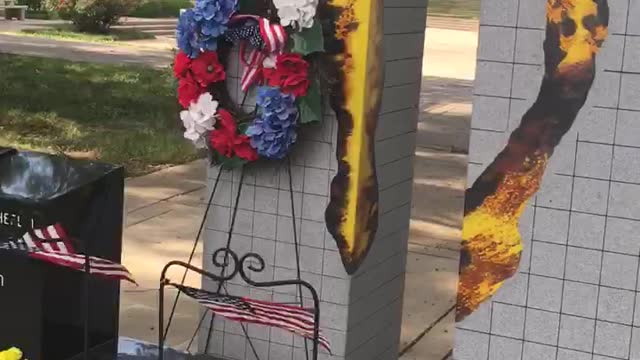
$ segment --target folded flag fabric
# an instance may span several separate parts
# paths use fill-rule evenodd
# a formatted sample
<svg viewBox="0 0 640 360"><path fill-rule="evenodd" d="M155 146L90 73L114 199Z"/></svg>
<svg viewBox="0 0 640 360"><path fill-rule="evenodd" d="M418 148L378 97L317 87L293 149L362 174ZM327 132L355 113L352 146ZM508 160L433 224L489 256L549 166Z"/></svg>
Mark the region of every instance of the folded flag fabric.
<svg viewBox="0 0 640 360"><path fill-rule="evenodd" d="M34 251L43 251L69 253L75 253L74 248L65 231L59 224L55 224L42 229L37 229L26 232L21 238L16 241L7 241L0 244L0 249L11 250Z"/></svg>
<svg viewBox="0 0 640 360"><path fill-rule="evenodd" d="M44 228L31 230L27 232L19 239L15 241L7 241L0 243L0 250L9 250L25 252L29 257L60 266L84 272L86 269L87 258L89 261L89 273L92 274L112 279L125 280L137 284L129 271L122 265L109 260L93 256L88 256L76 252L72 242L60 224L56 224Z"/></svg>
<svg viewBox="0 0 640 360"><path fill-rule="evenodd" d="M26 233L23 238L28 245L32 242L34 246L40 250L45 251L68 253L74 253L76 252L71 241L66 232L60 224L55 224L42 229L35 229Z"/></svg>
<svg viewBox="0 0 640 360"><path fill-rule="evenodd" d="M96 275L112 279L125 280L137 285L137 284L131 273L122 265L109 260L104 259L92 256L89 256L89 274ZM36 259L48 262L52 264L65 267L84 272L86 268L86 256L82 254L72 254L52 252L42 251L35 251L30 254L30 257Z"/></svg>
<svg viewBox="0 0 640 360"><path fill-rule="evenodd" d="M275 327L285 330L309 339L314 339L315 320L313 311L301 307L261 301L228 295L217 294L186 286L175 284L171 284L186 295L194 299L217 315L221 316L234 321L259 324ZM319 333L319 344L331 353L330 344L327 338Z"/></svg>

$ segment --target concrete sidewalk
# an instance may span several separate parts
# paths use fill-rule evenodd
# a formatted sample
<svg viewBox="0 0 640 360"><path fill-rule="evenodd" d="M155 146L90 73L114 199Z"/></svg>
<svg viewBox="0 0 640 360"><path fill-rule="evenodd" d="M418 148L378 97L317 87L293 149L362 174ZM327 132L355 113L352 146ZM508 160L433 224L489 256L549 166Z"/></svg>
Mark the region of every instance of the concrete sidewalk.
<svg viewBox="0 0 640 360"><path fill-rule="evenodd" d="M171 36L159 36L155 39L143 40L123 41L111 44L60 40L18 35L22 29L49 27L68 23L60 20L28 20L24 21L0 21L0 52L14 54L66 59L73 61L83 61L116 64L142 64L159 68L168 67L172 62L176 39ZM456 19L428 17L427 23L425 49L425 61L423 65L423 76L434 76L455 79L473 80L475 71L475 49L477 45L477 21ZM135 22L145 22L141 19L134 19Z"/></svg>
<svg viewBox="0 0 640 360"><path fill-rule="evenodd" d="M0 52L11 54L65 59L69 60L113 64L130 64L145 65L160 68L166 68L170 66L174 55L170 50L139 46L127 46L98 43L56 40L29 36L12 35L5 33L0 33Z"/></svg>
<svg viewBox="0 0 640 360"><path fill-rule="evenodd" d="M0 20L0 53L64 59L74 61L81 61L112 64L132 64L145 65L160 68L166 68L172 63L173 57L172 50L175 46L175 38L164 36L157 36L156 39L124 41L109 43L86 42L71 40L60 40L31 36L20 35L20 30L52 27L67 24L69 22L58 20L39 20L29 19L24 21L12 21Z"/></svg>

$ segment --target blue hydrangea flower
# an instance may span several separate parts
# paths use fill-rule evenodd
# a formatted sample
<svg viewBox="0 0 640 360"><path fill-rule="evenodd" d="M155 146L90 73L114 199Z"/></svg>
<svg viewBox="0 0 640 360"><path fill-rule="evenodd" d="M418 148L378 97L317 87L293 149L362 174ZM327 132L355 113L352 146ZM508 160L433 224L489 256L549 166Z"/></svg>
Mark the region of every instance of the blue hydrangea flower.
<svg viewBox="0 0 640 360"><path fill-rule="evenodd" d="M278 88L268 87L258 87L257 106L258 104L258 116L247 130L246 133L250 138L252 147L255 148L260 156L271 159L283 159L288 153L290 148L297 140L296 126L298 118L298 112L295 102L295 98L291 95L282 93Z"/></svg>
<svg viewBox="0 0 640 360"><path fill-rule="evenodd" d="M214 51L217 49L217 40L227 29L230 18L237 9L237 0L197 0L194 8L195 18L199 23L202 37L202 44L203 48Z"/></svg>
<svg viewBox="0 0 640 360"><path fill-rule="evenodd" d="M192 58L197 57L200 52L205 50L216 51L218 38L227 30L229 21L231 17L236 10L238 5L237 0L196 0L195 7L186 11L181 15L177 30L178 47Z"/></svg>
<svg viewBox="0 0 640 360"><path fill-rule="evenodd" d="M198 25L195 19L195 15L193 9L188 9L180 16L177 27L176 34L178 47L186 54L190 57L193 58L197 57L200 52L199 30Z"/></svg>

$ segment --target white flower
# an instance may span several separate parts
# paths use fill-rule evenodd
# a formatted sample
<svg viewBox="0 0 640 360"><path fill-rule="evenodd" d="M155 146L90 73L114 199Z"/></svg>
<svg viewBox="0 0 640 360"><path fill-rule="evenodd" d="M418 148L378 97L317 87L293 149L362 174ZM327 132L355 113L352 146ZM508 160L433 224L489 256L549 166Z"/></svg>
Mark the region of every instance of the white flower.
<svg viewBox="0 0 640 360"><path fill-rule="evenodd" d="M278 15L281 21L281 25L286 26L298 26L300 29L313 27L314 18L318 4L318 0L274 0L274 4L278 10Z"/></svg>
<svg viewBox="0 0 640 360"><path fill-rule="evenodd" d="M215 115L217 111L218 102L213 99L211 93L203 93L196 102L192 102L188 110L181 111L180 117L186 130L185 129L184 137L192 141L197 148L205 148L204 135L209 131L214 129L215 122Z"/></svg>
<svg viewBox="0 0 640 360"><path fill-rule="evenodd" d="M263 63L263 67L271 69L276 67L276 55L272 53L270 53L264 58Z"/></svg>

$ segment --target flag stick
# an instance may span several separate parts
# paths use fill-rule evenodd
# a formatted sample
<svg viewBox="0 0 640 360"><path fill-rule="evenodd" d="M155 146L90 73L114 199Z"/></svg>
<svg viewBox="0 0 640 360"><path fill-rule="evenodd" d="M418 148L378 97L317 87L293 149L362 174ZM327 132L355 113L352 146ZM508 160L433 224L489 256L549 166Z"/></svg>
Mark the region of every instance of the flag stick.
<svg viewBox="0 0 640 360"><path fill-rule="evenodd" d="M90 261L88 253L88 245L87 243L85 254L85 263L84 286L84 324L84 360L89 360L89 318L90 314L89 307L89 293Z"/></svg>

